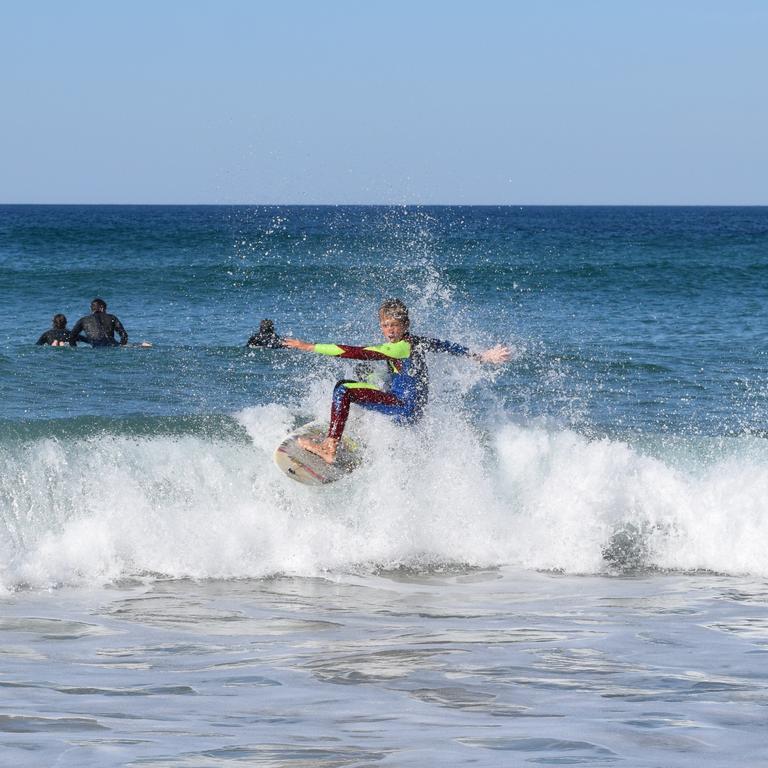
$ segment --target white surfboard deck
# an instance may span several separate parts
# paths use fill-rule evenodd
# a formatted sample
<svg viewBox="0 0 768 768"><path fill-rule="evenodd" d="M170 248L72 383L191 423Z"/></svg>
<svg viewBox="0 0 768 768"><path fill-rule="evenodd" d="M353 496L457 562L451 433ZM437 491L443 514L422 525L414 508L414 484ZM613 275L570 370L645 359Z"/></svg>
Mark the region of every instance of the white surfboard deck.
<svg viewBox="0 0 768 768"><path fill-rule="evenodd" d="M288 435L275 450L274 457L275 464L290 478L305 485L314 486L326 485L337 481L347 476L363 462L363 447L361 443L345 435L340 442L335 461L331 465L320 457L300 447L297 442L299 437L308 437L319 441L327 436L327 424L312 421Z"/></svg>

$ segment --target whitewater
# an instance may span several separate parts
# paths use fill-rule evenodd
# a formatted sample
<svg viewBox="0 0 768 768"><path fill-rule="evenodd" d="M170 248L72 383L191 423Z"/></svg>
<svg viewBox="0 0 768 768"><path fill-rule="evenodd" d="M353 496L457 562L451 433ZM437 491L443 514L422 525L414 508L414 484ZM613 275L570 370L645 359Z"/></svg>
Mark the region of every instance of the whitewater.
<svg viewBox="0 0 768 768"><path fill-rule="evenodd" d="M377 417L358 418L357 432L370 445L366 467L337 486L314 490L287 481L272 464L273 449L297 423L291 409L276 404L245 409L233 417L228 438L214 439L204 434L136 436L114 434L74 439L45 438L4 448L0 454L0 498L3 504L2 588L93 584L146 573L175 578L261 578L284 574L313 578L328 571L367 572L378 568L493 567L508 565L578 574L610 573L645 568L768 576L764 547L768 534L765 500L768 496L768 445L759 437L700 438L693 447L665 440L635 446L611 438L591 439L569 429L496 422L479 431L455 413L449 420L434 416L410 432Z"/></svg>

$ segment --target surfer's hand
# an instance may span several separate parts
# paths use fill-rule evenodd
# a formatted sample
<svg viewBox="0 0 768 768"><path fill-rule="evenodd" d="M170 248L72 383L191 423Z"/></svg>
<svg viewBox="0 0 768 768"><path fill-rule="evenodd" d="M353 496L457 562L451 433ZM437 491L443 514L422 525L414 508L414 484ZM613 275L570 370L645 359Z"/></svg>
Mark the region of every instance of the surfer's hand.
<svg viewBox="0 0 768 768"><path fill-rule="evenodd" d="M500 364L509 361L511 356L511 352L509 348L500 344L482 352L477 356L482 363Z"/></svg>
<svg viewBox="0 0 768 768"><path fill-rule="evenodd" d="M285 347L297 349L304 351L313 351L315 345L298 339L288 338L283 338L282 341L283 346Z"/></svg>

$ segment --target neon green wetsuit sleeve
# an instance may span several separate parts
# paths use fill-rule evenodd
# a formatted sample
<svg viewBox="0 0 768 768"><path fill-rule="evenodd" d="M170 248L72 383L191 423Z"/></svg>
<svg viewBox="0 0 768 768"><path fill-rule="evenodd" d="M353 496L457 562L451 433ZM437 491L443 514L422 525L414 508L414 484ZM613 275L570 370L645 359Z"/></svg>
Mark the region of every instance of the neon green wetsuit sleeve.
<svg viewBox="0 0 768 768"><path fill-rule="evenodd" d="M362 347L343 345L318 343L313 346L314 352L325 355L367 360L405 360L411 355L411 343L405 339L394 343L387 343Z"/></svg>
<svg viewBox="0 0 768 768"><path fill-rule="evenodd" d="M340 356L344 354L344 350L336 344L315 343L314 346L314 352L319 354L333 356Z"/></svg>

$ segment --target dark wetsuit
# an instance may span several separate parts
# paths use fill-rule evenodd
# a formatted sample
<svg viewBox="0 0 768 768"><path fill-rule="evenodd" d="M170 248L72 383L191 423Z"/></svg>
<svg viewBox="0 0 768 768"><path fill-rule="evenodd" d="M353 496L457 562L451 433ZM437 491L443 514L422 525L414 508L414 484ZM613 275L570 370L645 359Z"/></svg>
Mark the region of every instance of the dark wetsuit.
<svg viewBox="0 0 768 768"><path fill-rule="evenodd" d="M95 312L78 320L71 330L70 346L75 346L75 340L85 341L94 347L117 346L118 342L115 338L115 333L120 335L120 345L127 344L128 336L120 320L114 315L104 312ZM83 337L77 337L82 333Z"/></svg>
<svg viewBox="0 0 768 768"><path fill-rule="evenodd" d="M247 347L258 347L274 349L283 348L282 341L278 335L273 332L271 333L266 333L259 331L250 337L247 343Z"/></svg>
<svg viewBox="0 0 768 768"><path fill-rule="evenodd" d="M38 345L50 345L55 341L62 343L71 343L72 347L77 344L71 342L70 338L71 334L68 329L52 328L42 334L35 344Z"/></svg>
<svg viewBox="0 0 768 768"><path fill-rule="evenodd" d="M330 344L314 344L314 352L321 354L363 360L386 360L391 374L389 391L384 391L373 383L343 380L338 382L334 388L328 437L336 439L341 438L348 415L350 404L354 402L362 407L392 416L400 423L414 423L421 417L428 400L428 371L425 356L427 351L444 352L458 356L470 356L470 351L465 347L448 341L407 335L401 341L364 347Z"/></svg>

